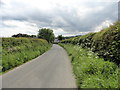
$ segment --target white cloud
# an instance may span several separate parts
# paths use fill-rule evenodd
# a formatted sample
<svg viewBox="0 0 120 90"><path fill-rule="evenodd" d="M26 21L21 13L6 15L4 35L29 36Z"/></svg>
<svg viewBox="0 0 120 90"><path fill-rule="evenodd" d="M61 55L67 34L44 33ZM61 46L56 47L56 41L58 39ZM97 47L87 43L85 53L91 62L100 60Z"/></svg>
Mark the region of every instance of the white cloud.
<svg viewBox="0 0 120 90"><path fill-rule="evenodd" d="M6 25L6 27L2 27L1 31L0 32L1 33L0 37L4 36L4 35L8 37L13 36L11 35L21 33L28 34L32 34L30 35L34 34L38 34L35 32L37 32L39 28L38 28L36 24L24 21L25 22L21 21L23 22L19 21L11 20L6 20L8 21L3 21L3 23L1 24Z"/></svg>
<svg viewBox="0 0 120 90"><path fill-rule="evenodd" d="M95 31L93 32L97 32L101 30L110 26L110 25L114 25L113 24L111 20L107 20L101 23L101 24L96 27L95 26Z"/></svg>

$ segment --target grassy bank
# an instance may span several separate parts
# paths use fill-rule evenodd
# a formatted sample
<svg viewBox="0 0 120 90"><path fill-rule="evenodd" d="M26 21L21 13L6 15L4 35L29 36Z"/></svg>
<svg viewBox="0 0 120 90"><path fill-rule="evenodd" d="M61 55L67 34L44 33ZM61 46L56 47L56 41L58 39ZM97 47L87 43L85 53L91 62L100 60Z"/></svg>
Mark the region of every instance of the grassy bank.
<svg viewBox="0 0 120 90"><path fill-rule="evenodd" d="M2 38L2 62L0 68L1 66L2 72L4 72L20 65L28 61L33 59L47 51L52 45L45 40L41 39L24 38L23 38Z"/></svg>
<svg viewBox="0 0 120 90"><path fill-rule="evenodd" d="M118 67L115 63L107 61L103 61L105 60L103 58L99 58L96 54L92 52L87 49L84 49L77 45L69 44L60 44L61 46L65 48L69 55L70 56L73 67L73 70L76 77L78 87L81 88L118 88L118 87L120 88L118 80L119 79L118 76L120 76L118 72L120 71L120 67L119 69Z"/></svg>

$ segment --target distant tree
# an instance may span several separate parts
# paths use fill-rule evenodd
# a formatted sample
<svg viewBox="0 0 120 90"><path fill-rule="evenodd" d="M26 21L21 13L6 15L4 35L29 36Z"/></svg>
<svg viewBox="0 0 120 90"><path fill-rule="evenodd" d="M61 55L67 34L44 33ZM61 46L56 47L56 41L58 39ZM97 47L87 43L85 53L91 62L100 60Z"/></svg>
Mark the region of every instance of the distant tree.
<svg viewBox="0 0 120 90"><path fill-rule="evenodd" d="M23 37L23 34L19 33L19 34L12 35L12 37Z"/></svg>
<svg viewBox="0 0 120 90"><path fill-rule="evenodd" d="M32 37L32 38L36 37L36 35L32 35L24 34L19 33L19 34L12 35L12 37Z"/></svg>
<svg viewBox="0 0 120 90"><path fill-rule="evenodd" d="M35 35L30 35L30 37L35 38L37 36Z"/></svg>
<svg viewBox="0 0 120 90"><path fill-rule="evenodd" d="M61 35L58 35L58 40L63 40L65 38Z"/></svg>
<svg viewBox="0 0 120 90"><path fill-rule="evenodd" d="M47 41L52 43L54 40L55 36L53 32L53 30L45 28L41 28L43 29L39 29L38 34L38 38L46 39Z"/></svg>

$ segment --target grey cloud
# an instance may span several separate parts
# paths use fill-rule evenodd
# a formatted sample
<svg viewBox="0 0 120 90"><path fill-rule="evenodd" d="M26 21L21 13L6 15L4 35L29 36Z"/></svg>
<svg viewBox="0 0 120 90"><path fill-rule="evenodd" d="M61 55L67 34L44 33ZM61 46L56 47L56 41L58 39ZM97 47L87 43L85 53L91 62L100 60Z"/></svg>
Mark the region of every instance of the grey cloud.
<svg viewBox="0 0 120 90"><path fill-rule="evenodd" d="M0 7L2 7L6 4L4 2L0 0Z"/></svg>
<svg viewBox="0 0 120 90"><path fill-rule="evenodd" d="M14 9L19 6L18 10L21 10L16 13L14 11L10 13L4 10L8 10L4 8L3 9L6 13L2 15L4 21L5 20L11 20L26 21L34 23L36 23L38 27L49 27L54 29L61 28L67 32L72 32L74 33L75 31L80 32L94 31L93 28L99 25L106 20L110 20L115 21L117 20L116 14L117 16L117 3L110 2L104 3L92 2L94 3L87 3L85 4L89 7L94 7L101 6L105 8L103 10L93 11L89 13L85 19L83 19L77 15L77 10L71 6L71 8L63 6L57 5L59 6L54 7L52 11L44 12L38 9L30 7L28 6L26 9L26 5L17 3L14 3ZM59 16L61 20L54 21L58 18ZM108 3L110 4L107 4Z"/></svg>
<svg viewBox="0 0 120 90"><path fill-rule="evenodd" d="M86 18L82 20L81 18L77 16L76 11L77 10L73 10L70 12L64 11L64 9L58 11L61 13L59 15L68 23L66 24L70 26L67 27L63 27L64 29L64 30L72 32L77 31L84 32L89 31L93 31L92 29L100 24L106 20L111 20L115 21L117 18L116 19L117 12L116 14L117 10L116 11L117 7L117 3L112 3L104 7L104 9L99 11L99 10L96 12L94 12L94 11L89 14Z"/></svg>

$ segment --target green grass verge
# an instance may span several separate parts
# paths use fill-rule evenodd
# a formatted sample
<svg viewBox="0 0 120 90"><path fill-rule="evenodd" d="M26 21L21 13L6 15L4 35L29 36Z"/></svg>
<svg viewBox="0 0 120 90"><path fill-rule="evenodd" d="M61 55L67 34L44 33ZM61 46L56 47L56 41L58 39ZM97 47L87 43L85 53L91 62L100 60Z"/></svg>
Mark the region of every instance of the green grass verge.
<svg viewBox="0 0 120 90"><path fill-rule="evenodd" d="M69 55L70 56L73 67L73 71L75 75L77 82L78 88L120 88L119 83L118 76L120 76L119 72L120 70L120 69L115 63L107 61L106 60L105 62L103 58L99 58L96 54L92 52L87 49L84 49L77 45L67 44L58 44L65 48Z"/></svg>

